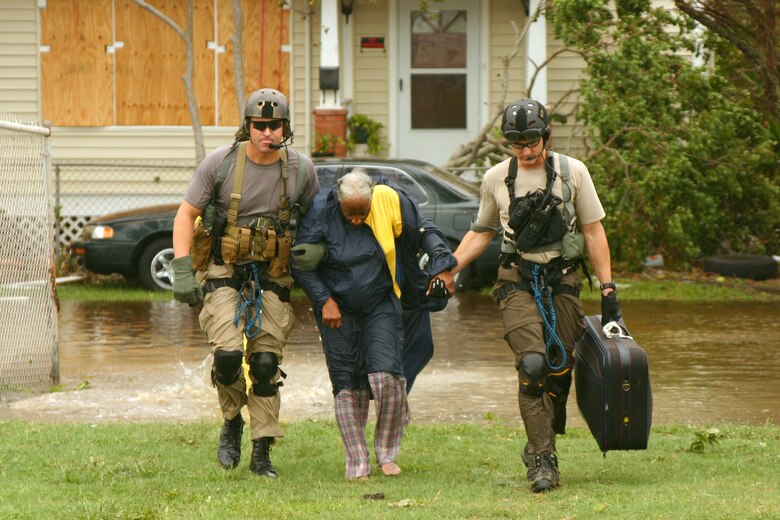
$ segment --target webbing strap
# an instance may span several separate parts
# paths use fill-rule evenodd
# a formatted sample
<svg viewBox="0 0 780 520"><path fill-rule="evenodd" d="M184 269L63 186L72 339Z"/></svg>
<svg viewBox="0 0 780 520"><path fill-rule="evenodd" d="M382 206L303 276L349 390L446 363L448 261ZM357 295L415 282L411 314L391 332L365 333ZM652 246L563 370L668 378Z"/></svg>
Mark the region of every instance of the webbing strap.
<svg viewBox="0 0 780 520"><path fill-rule="evenodd" d="M496 291L496 295L499 301L504 299L509 296L509 294L516 291L527 292L533 294L533 291L529 282L523 278L519 283L513 282L504 285ZM579 298L580 290L576 287L562 284L558 284L552 288L552 294L554 297L562 294L569 294Z"/></svg>
<svg viewBox="0 0 780 520"><path fill-rule="evenodd" d="M228 211L228 223L233 226L235 226L237 221L239 204L241 199L241 194L243 181L243 177L246 161L246 152L248 141L244 141L239 144L237 151L235 176Z"/></svg>
<svg viewBox="0 0 780 520"><path fill-rule="evenodd" d="M569 157L565 155L556 153L559 159L559 172L562 182L562 192L567 224L571 227L574 221L575 215L573 200L573 191L571 185L571 180L569 168Z"/></svg>
<svg viewBox="0 0 780 520"><path fill-rule="evenodd" d="M240 144L237 140L231 147L219 167L217 177L215 180L213 188L213 194L212 203L216 202L217 195L226 177L228 171L232 163L232 158Z"/></svg>
<svg viewBox="0 0 780 520"><path fill-rule="evenodd" d="M280 156L282 163L282 179L280 195L280 202L288 193L288 164L287 147L280 149Z"/></svg>

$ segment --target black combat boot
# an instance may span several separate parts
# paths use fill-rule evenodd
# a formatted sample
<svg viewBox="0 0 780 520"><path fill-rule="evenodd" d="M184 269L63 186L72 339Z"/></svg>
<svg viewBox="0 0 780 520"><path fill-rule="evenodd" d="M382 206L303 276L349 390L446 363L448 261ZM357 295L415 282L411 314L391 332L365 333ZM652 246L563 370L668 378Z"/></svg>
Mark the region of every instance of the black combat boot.
<svg viewBox="0 0 780 520"><path fill-rule="evenodd" d="M250 469L254 474L271 478L276 478L278 473L273 469L270 458L270 446L273 441L273 437L262 437L251 441L253 442L252 461L251 459Z"/></svg>
<svg viewBox="0 0 780 520"><path fill-rule="evenodd" d="M232 420L225 420L219 440L218 453L218 461L220 466L225 469L233 469L239 464L241 452L241 442L244 422L240 412Z"/></svg>
<svg viewBox="0 0 780 520"><path fill-rule="evenodd" d="M522 461L527 469L527 478L528 482L533 481L536 469L534 458L529 452L529 446L526 441L521 457Z"/></svg>
<svg viewBox="0 0 780 520"><path fill-rule="evenodd" d="M534 466L533 483L531 488L534 493L539 493L552 490L559 485L559 477L557 457L552 453L546 452L534 457Z"/></svg>

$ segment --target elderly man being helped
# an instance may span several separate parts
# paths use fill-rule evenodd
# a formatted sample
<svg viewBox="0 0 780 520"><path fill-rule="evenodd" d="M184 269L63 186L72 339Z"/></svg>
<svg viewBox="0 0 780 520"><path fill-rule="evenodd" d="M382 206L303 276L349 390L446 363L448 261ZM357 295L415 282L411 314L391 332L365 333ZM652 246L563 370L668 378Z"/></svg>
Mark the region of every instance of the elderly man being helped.
<svg viewBox="0 0 780 520"><path fill-rule="evenodd" d="M377 463L386 477L402 473L396 461L405 427L409 420L404 359L404 309L422 308L433 299L429 293L442 298L455 291L451 270L456 263L445 237L419 210L415 201L399 188L381 180L376 186L364 172L354 171L344 176L332 189L320 192L299 228L292 257L294 278L312 301L321 336L335 401L335 413L345 450L347 480L366 480L372 471L365 433L370 399L374 398L377 417L374 442ZM426 270L420 270L416 254L422 248L430 257Z"/></svg>

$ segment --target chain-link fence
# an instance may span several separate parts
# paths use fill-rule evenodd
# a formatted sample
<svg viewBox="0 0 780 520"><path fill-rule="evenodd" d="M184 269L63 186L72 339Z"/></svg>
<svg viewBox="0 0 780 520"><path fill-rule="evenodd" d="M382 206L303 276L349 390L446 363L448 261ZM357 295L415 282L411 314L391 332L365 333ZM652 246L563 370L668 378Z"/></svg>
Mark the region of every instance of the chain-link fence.
<svg viewBox="0 0 780 520"><path fill-rule="evenodd" d="M57 308L54 275L54 220L50 156L48 138L50 129L31 125L21 124L10 116L0 114L0 398L26 391L44 390L59 381L57 341Z"/></svg>
<svg viewBox="0 0 780 520"><path fill-rule="evenodd" d="M72 241L78 238L84 225L96 216L151 205L180 203L195 168L195 164L170 161L153 161L135 160L113 161L55 160L53 164L55 204L57 211L57 237L58 257Z"/></svg>

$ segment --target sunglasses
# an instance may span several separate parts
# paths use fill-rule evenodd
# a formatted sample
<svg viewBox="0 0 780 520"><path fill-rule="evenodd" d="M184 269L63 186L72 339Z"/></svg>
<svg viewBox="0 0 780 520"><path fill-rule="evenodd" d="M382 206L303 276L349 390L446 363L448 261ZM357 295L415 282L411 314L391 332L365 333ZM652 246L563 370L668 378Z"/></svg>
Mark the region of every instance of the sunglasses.
<svg viewBox="0 0 780 520"><path fill-rule="evenodd" d="M514 142L516 143L510 143L511 146L516 149L521 150L524 148L532 149L537 146L540 142L542 138L537 138L525 143Z"/></svg>
<svg viewBox="0 0 780 520"><path fill-rule="evenodd" d="M538 129L532 128L524 131L512 130L508 130L503 132L504 138L510 143L516 143L521 140L531 140L543 137L542 131Z"/></svg>
<svg viewBox="0 0 780 520"><path fill-rule="evenodd" d="M281 128L283 124L282 120L276 119L278 120L264 121L252 121L251 126L257 130L262 132L269 128L273 131Z"/></svg>

